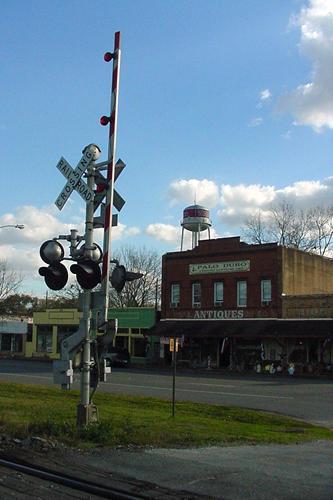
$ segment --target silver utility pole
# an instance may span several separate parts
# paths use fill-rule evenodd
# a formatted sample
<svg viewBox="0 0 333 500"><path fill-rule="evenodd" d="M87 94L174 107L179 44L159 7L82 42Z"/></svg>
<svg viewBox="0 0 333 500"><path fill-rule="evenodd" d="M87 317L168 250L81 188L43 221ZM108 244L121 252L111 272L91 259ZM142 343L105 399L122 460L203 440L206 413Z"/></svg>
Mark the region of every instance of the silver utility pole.
<svg viewBox="0 0 333 500"><path fill-rule="evenodd" d="M90 402L90 381L91 359L91 334L90 330L91 326L91 290L84 290L83 295L83 319L85 327L82 361L81 384L81 401L77 409L77 423L79 427L87 425L98 420L98 414L97 407ZM93 234L94 204L94 198L86 202L86 212L84 254L84 258L91 260L93 259L93 252L95 248ZM95 161L99 156L100 152L99 148L95 145L89 145L90 150L95 146L94 159L89 165L87 169L87 185L89 189L94 190L94 185Z"/></svg>

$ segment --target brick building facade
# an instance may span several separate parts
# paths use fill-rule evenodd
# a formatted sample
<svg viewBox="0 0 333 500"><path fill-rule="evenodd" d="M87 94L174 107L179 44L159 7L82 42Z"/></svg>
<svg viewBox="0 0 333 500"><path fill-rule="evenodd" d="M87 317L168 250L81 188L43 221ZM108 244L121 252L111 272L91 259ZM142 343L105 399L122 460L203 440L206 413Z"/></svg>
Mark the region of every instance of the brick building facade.
<svg viewBox="0 0 333 500"><path fill-rule="evenodd" d="M252 368L258 364L268 363L284 366L291 362L305 366L310 370L319 364L332 365L331 339L333 324L332 320L333 298L333 260L291 248L280 246L275 243L250 245L240 241L239 237L200 241L198 246L191 250L164 254L162 261L162 288L161 321L156 329L162 337L181 337L182 348L180 354L183 361L191 366L227 366L238 369Z"/></svg>

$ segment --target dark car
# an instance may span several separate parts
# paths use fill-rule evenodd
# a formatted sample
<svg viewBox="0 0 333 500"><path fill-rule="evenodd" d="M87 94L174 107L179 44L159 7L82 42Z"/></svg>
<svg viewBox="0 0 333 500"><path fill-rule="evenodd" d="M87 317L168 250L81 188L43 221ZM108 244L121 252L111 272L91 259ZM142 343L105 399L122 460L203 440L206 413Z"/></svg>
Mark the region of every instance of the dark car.
<svg viewBox="0 0 333 500"><path fill-rule="evenodd" d="M128 350L126 349L111 347L108 352L103 355L103 357L106 361L107 366L118 367L124 367L129 366L130 362L130 356Z"/></svg>

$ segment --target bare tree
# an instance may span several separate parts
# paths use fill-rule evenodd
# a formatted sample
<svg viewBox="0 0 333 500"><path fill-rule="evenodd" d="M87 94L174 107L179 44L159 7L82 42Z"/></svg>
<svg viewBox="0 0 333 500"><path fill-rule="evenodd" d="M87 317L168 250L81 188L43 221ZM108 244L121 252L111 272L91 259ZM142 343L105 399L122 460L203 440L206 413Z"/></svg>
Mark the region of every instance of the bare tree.
<svg viewBox="0 0 333 500"><path fill-rule="evenodd" d="M267 225L263 219L262 213L259 209L256 214L252 216L245 220L245 227L243 231L243 235L245 239L251 243L257 244L261 244L266 242L268 238L268 233L267 235L268 230Z"/></svg>
<svg viewBox="0 0 333 500"><path fill-rule="evenodd" d="M18 291L19 287L22 282L22 277L14 270L9 268L6 260L0 260L0 311L1 315L6 314L5 302L10 295L14 294Z"/></svg>
<svg viewBox="0 0 333 500"><path fill-rule="evenodd" d="M323 207L319 206L313 209L296 209L292 204L282 201L281 203L270 208L264 219L260 211L256 214L244 221L245 227L243 231L244 238L251 243L259 243L276 242L281 245L298 248L302 250L317 253L321 255L327 254L333 245L333 206L327 207Z"/></svg>
<svg viewBox="0 0 333 500"><path fill-rule="evenodd" d="M333 206L326 207L322 207L318 206L310 211L311 223L314 242L314 250L316 250L319 255L325 255L331 247L333 240Z"/></svg>
<svg viewBox="0 0 333 500"><path fill-rule="evenodd" d="M148 249L144 247L138 248L128 246L124 246L119 251L112 253L112 258L118 260L121 265L124 265L127 271L139 272L143 274L143 277L134 281L126 283L123 290L119 295L111 286L110 291L110 307L135 307L154 306L160 299L161 258L156 251Z"/></svg>
<svg viewBox="0 0 333 500"><path fill-rule="evenodd" d="M64 288L55 293L47 299L49 309L50 308L79 308L79 295L82 291L80 285L75 281Z"/></svg>

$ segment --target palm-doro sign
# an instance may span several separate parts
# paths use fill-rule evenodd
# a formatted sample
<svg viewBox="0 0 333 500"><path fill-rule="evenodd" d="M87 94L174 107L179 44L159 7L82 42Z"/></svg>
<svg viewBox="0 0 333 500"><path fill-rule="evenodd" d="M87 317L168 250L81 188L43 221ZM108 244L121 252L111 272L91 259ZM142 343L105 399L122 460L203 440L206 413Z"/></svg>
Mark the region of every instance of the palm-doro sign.
<svg viewBox="0 0 333 500"><path fill-rule="evenodd" d="M217 262L194 264L189 264L189 275L206 274L224 273L237 272L246 272L250 271L250 260L243 260L239 261L233 261Z"/></svg>

